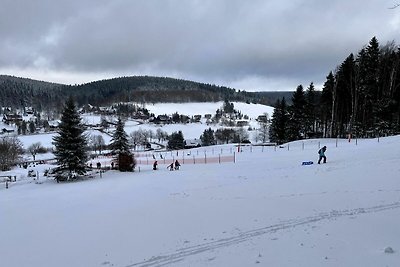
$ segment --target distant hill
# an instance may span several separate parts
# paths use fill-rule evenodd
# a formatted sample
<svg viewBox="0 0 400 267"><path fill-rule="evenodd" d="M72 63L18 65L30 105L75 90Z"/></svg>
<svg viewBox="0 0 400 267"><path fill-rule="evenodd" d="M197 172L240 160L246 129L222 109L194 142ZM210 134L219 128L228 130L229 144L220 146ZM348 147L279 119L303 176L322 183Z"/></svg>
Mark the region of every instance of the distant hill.
<svg viewBox="0 0 400 267"><path fill-rule="evenodd" d="M0 106L7 106L16 107L31 106L41 109L48 108L59 108L68 96L73 95L79 104L107 105L116 102L124 102L128 101L148 103L160 103L173 102L177 103L194 102L213 102L225 100L273 105L278 98L284 97L289 101L293 92L249 92L232 89L227 87L184 80L165 77L137 76L115 78L111 79L96 81L80 85L65 85L10 76L0 75Z"/></svg>
<svg viewBox="0 0 400 267"><path fill-rule="evenodd" d="M38 108L44 107L48 108L55 107L60 104L60 102L63 98L62 89L63 85L54 83L34 80L26 78L21 78L10 76L0 75L0 106L7 107L17 108L31 106Z"/></svg>

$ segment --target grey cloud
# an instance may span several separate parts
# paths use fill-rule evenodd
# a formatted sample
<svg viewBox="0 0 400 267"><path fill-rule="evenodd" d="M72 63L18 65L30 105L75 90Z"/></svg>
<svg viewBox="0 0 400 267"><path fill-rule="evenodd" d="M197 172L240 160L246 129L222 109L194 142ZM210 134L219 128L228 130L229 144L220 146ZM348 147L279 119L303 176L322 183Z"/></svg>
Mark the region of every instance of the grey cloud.
<svg viewBox="0 0 400 267"><path fill-rule="evenodd" d="M0 66L3 70L8 67L41 67L60 72L103 73L144 73L151 75L175 74L181 78L195 78L202 81L219 81L229 84L240 84L251 76L261 81L274 80L302 81L306 84L312 81L322 83L327 73L343 60L351 52L356 52L375 35L382 43L397 38L399 28L395 22L399 20L399 12L386 8L392 6L392 1L347 1L343 0L329 1L306 0L282 1L197 0L185 1L171 0L63 1L50 1L6 0L0 12Z"/></svg>

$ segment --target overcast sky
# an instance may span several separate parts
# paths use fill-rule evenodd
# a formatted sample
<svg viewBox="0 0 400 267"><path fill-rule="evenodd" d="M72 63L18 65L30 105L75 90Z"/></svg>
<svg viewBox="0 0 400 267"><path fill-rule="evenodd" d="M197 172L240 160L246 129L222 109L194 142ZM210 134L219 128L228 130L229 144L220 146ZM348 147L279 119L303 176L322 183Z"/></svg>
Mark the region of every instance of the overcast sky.
<svg viewBox="0 0 400 267"><path fill-rule="evenodd" d="M0 0L0 74L4 74L70 84L87 82L95 80L122 76L141 75L167 76L227 86L250 91L294 90L299 83L307 87L311 81L320 86L325 80L326 75L345 59L352 52L356 54L373 36L377 37L381 45L393 40L400 44L400 8L390 9L398 0L287 0L250 0L67 0Z"/></svg>

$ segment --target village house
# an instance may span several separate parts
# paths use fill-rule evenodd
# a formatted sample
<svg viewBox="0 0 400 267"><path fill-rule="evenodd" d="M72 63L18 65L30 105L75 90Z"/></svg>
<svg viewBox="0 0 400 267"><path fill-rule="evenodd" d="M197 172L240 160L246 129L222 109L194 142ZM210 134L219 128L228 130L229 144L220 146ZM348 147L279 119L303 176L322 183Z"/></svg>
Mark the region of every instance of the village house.
<svg viewBox="0 0 400 267"><path fill-rule="evenodd" d="M15 114L3 114L3 122L7 124L16 124L20 122L22 122L22 120L23 120L21 115Z"/></svg>
<svg viewBox="0 0 400 267"><path fill-rule="evenodd" d="M187 149L199 147L201 146L201 140L195 139L188 139L184 140L184 148Z"/></svg>

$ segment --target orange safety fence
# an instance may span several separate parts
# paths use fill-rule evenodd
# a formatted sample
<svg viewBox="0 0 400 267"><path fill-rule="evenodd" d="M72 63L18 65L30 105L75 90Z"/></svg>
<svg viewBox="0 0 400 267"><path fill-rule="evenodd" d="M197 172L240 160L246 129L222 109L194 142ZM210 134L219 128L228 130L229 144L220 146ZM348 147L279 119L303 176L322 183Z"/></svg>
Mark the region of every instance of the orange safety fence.
<svg viewBox="0 0 400 267"><path fill-rule="evenodd" d="M194 156L190 157L178 158L157 159L157 163L160 165L161 164L170 164L176 160L178 160L180 164L205 164L222 163L235 162L235 155L225 155L223 156L216 156L212 157L204 156ZM141 158L137 158L136 161L138 165L151 165L156 161L152 158L147 158L145 159Z"/></svg>

